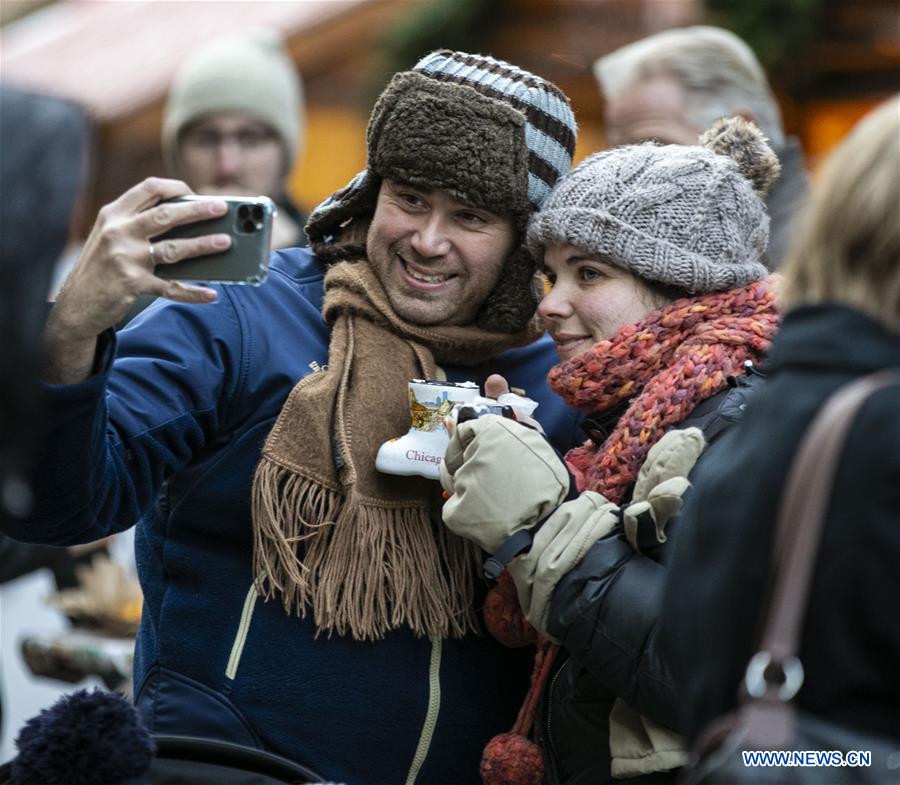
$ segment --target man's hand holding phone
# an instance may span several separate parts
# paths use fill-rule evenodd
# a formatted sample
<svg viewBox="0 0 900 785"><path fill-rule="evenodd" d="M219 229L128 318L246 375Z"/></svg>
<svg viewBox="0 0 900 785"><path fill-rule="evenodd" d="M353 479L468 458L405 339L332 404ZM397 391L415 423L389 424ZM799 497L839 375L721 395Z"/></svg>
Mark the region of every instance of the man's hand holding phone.
<svg viewBox="0 0 900 785"><path fill-rule="evenodd" d="M191 238L171 238L151 243L151 238L159 237L177 226L219 217L228 211L225 200L196 200L160 204L165 200L192 194L191 190L181 181L150 177L101 209L76 266L65 283L49 316L46 328L46 356L44 378L51 383L76 383L86 380L92 372L97 336L120 320L140 294L151 294L186 303L207 303L216 300L216 292L208 287L186 285L180 281L164 279L155 274L155 266L171 264L188 258L219 253L229 248L232 241L228 234L221 233Z"/></svg>
<svg viewBox="0 0 900 785"><path fill-rule="evenodd" d="M158 246L169 240L181 238L194 238L217 233L225 233L231 237L231 245L227 250L209 255L194 257L156 268L157 277L173 280L215 282L225 284L262 284L267 277L273 222L276 212L274 203L268 197L260 196L227 195L219 197L227 203L228 211L221 216L197 222L178 225L151 241ZM217 197L191 195L169 200L174 203L193 201L208 201Z"/></svg>

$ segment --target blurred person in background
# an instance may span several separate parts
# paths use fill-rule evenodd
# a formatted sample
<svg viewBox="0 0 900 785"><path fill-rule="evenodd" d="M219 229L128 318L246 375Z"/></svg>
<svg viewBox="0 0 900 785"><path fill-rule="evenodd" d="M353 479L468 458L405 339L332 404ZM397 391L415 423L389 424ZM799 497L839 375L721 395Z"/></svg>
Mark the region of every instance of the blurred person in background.
<svg viewBox="0 0 900 785"><path fill-rule="evenodd" d="M304 226L307 218L294 204L285 190L285 180L303 146L303 126L304 110L302 78L274 30L254 29L217 38L193 54L177 71L165 103L160 141L168 174L185 182L195 193L228 196L269 196L278 208L272 227L271 249L307 246ZM151 294L140 296L118 324L124 326L155 299ZM57 278L60 284L75 262L76 255Z"/></svg>
<svg viewBox="0 0 900 785"><path fill-rule="evenodd" d="M37 379L41 361L43 328L48 310L46 298L53 270L68 238L75 203L84 181L90 126L86 113L71 103L0 84L0 181L4 190L0 204L0 332L4 337L0 347L0 524L26 518L34 503L29 473L41 417ZM75 567L105 545L101 542L71 549L18 542L0 533L0 585L45 568L52 570L58 589L76 586ZM8 640L17 633L12 609L7 606L1 634Z"/></svg>
<svg viewBox="0 0 900 785"><path fill-rule="evenodd" d="M718 118L737 115L753 122L763 131L781 163L782 174L769 193L765 203L772 223L766 263L769 269L778 269L787 250L795 214L808 191L808 179L799 140L785 135L780 111L761 64L747 44L731 32L710 26L695 26L662 32L630 44L600 58L595 62L594 70L604 102L605 132L609 147L655 140L664 144L696 144L698 136Z"/></svg>
<svg viewBox="0 0 900 785"><path fill-rule="evenodd" d="M562 449L573 443L576 416L548 391L545 376L554 359L553 345L535 324L534 261L523 242L528 219L571 165L577 129L568 99L554 84L494 58L440 50L393 78L371 112L367 168L317 208L306 227L314 249L275 251L264 286L197 287L157 278L154 265L227 248L228 235L149 242L174 225L221 215L227 206L218 199L161 205L162 200L190 193L181 181L150 178L104 207L48 319L43 393L47 404L34 516L8 533L46 543L72 543L137 526L136 551L145 602L135 657L135 704L153 732L209 737L279 753L347 785L475 785L482 745L512 721L528 680L528 655L509 651L482 633L477 613L486 592L474 547L440 527L440 486L432 480L379 474L373 464L380 444L409 430L408 381L414 378L484 381L496 369L541 403L544 425ZM162 297L118 334L109 329L144 291Z"/></svg>
<svg viewBox="0 0 900 785"><path fill-rule="evenodd" d="M271 197L279 209L273 227L272 248L306 246L303 228L306 220L285 191L285 179L303 147L303 91L300 73L273 31L252 30L217 38L193 54L176 72L164 109L161 142L168 173L188 184L196 193Z"/></svg>
<svg viewBox="0 0 900 785"><path fill-rule="evenodd" d="M276 203L277 212L272 229L271 248L300 247L308 244L303 229L307 217L294 204L285 190L285 180L302 149L304 108L302 78L274 31L256 29L217 38L200 49L181 65L174 78L164 107L161 140L164 161L169 174L186 182L195 193L224 195L267 196ZM50 290L54 297L78 260L84 246L78 242L58 265ZM155 299L150 294L139 297L119 322L122 327Z"/></svg>
<svg viewBox="0 0 900 785"><path fill-rule="evenodd" d="M683 728L695 740L708 723L735 707L747 664L757 650L778 506L788 469L804 433L826 399L842 385L881 369L900 367L900 98L896 97L863 119L824 164L801 219L784 269L783 306L787 311L764 370L769 376L739 425L710 450L710 461L699 467L674 545L665 598L662 635L671 649L681 689L680 708ZM805 677L794 702L810 715L854 729L900 741L898 710L900 703L900 627L897 610L900 583L900 385L894 384L869 396L851 427L832 487L811 586L799 651Z"/></svg>
<svg viewBox="0 0 900 785"><path fill-rule="evenodd" d="M0 170L3 192L0 202L0 330L0 382L2 391L0 420L0 519L27 516L32 502L26 471L38 425L37 380L41 362L43 326L48 312L46 301L54 266L67 243L75 202L83 185L90 129L87 115L73 104L0 84Z"/></svg>

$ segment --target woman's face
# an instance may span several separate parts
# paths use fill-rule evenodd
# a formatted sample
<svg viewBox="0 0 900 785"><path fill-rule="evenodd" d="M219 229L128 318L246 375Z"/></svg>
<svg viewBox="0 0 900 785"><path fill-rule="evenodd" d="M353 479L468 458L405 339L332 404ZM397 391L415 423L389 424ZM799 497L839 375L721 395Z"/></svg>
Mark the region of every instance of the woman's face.
<svg viewBox="0 0 900 785"><path fill-rule="evenodd" d="M571 245L554 245L545 249L543 272L552 287L539 304L538 312L555 343L561 361L565 361L589 349L596 343L609 338L622 326L640 321L647 314L661 305L653 292L637 277L603 260L602 256L586 252Z"/></svg>

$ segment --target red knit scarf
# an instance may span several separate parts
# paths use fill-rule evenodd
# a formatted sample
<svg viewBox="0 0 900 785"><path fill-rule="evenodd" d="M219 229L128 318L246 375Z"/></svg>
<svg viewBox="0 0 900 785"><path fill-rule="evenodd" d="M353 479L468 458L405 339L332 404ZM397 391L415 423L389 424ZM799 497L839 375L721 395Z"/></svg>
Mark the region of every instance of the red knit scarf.
<svg viewBox="0 0 900 785"><path fill-rule="evenodd" d="M744 361L758 362L767 352L779 322L770 279L726 292L681 299L647 315L641 322L623 327L610 339L596 344L593 348L553 368L549 375L551 387L570 405L588 413L600 413L629 400L630 404L602 445L589 440L568 453L565 460L582 475L579 490L592 490L617 503L625 500L650 449L667 430L682 423L701 402L727 387L727 378L745 373ZM538 645L530 688L513 731L493 737L485 749L480 772L485 785L536 785L544 782L542 760L539 747L527 738L535 727L537 703L558 648L536 634L520 611L510 577L505 571L485 602L485 625L500 642L515 648L537 639Z"/></svg>
<svg viewBox="0 0 900 785"><path fill-rule="evenodd" d="M651 312L642 321L621 328L612 338L596 344L593 348L552 369L549 378L552 389L570 405L590 414L605 411L626 400L632 401L602 445L589 441L566 454L567 461L584 476L580 490L594 490L614 502L623 502L650 448L672 427L681 423L701 402L727 387L727 377L742 375L747 359L757 363L766 353L779 324L769 280L764 280L731 291L677 300L661 310Z"/></svg>

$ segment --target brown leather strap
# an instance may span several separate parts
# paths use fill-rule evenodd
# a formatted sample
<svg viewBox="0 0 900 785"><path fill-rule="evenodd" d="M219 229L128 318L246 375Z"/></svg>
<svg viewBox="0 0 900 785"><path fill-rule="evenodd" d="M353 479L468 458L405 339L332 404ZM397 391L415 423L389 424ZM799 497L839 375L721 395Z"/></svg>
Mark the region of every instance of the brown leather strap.
<svg viewBox="0 0 900 785"><path fill-rule="evenodd" d="M896 369L888 369L861 378L838 389L825 403L806 432L791 464L777 519L776 544L773 560L774 589L761 643L761 650L770 654L773 661L779 663L797 654L810 585L835 476L847 434L859 409L869 396L883 387L900 382L900 372Z"/></svg>
<svg viewBox="0 0 900 785"><path fill-rule="evenodd" d="M852 382L837 390L824 404L803 436L789 470L777 517L775 543L770 571L771 597L759 650L748 666L738 712L725 719L722 726L710 729L719 739L725 727L739 736L744 749L786 749L792 741L795 715L791 700L803 682L803 671L797 654L812 576L838 465L848 432L860 407L871 394L888 385L900 383L900 369L887 369Z"/></svg>

